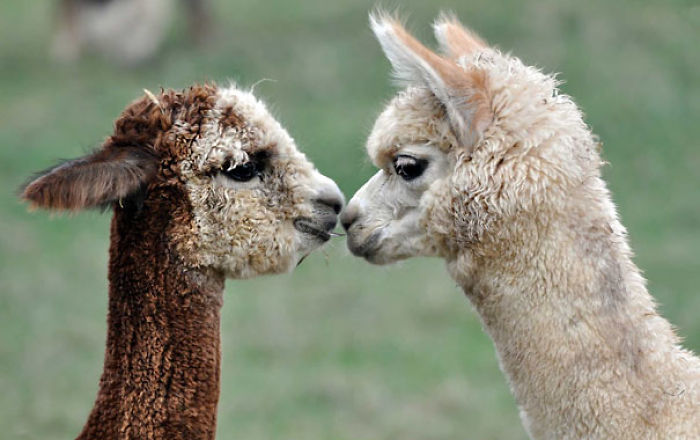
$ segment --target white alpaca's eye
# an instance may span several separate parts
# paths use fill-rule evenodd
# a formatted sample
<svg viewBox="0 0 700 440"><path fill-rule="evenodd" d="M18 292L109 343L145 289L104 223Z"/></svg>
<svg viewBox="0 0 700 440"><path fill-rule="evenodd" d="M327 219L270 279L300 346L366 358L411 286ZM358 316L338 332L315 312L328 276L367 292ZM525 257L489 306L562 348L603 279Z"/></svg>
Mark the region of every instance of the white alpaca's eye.
<svg viewBox="0 0 700 440"><path fill-rule="evenodd" d="M396 174L406 181L414 180L423 174L428 165L428 161L424 159L419 159L412 156L404 155L397 155L394 160L393 166Z"/></svg>

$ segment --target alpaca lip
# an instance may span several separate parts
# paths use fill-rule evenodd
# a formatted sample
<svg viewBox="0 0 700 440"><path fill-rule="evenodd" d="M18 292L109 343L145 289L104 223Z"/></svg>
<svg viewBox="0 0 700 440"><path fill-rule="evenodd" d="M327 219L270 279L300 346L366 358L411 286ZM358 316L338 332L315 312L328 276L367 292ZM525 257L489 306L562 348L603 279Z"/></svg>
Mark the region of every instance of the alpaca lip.
<svg viewBox="0 0 700 440"><path fill-rule="evenodd" d="M351 239L348 240L348 247L352 254L356 256L364 258L370 262L372 262L371 259L378 246L380 235L379 231L375 231L366 239L361 243L357 243Z"/></svg>
<svg viewBox="0 0 700 440"><path fill-rule="evenodd" d="M328 231L319 228L319 226L308 218L299 218L294 221L294 227L300 232L316 236L323 241L327 241L331 238L332 234Z"/></svg>

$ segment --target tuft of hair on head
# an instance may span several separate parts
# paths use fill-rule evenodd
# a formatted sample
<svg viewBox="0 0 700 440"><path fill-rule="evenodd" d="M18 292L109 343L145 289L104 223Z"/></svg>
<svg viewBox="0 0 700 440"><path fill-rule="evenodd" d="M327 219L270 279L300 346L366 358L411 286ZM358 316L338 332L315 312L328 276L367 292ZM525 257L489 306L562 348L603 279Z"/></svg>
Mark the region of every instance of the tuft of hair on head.
<svg viewBox="0 0 700 440"><path fill-rule="evenodd" d="M277 82L277 80L269 78L261 78L249 87L249 91L252 95L255 91L255 88L259 85L266 82L273 82L273 83Z"/></svg>
<svg viewBox="0 0 700 440"><path fill-rule="evenodd" d="M433 28L435 37L438 42L441 52L447 56L453 58L458 58L470 54L487 47L487 43L473 31L465 27L459 20L453 12L442 11L433 24Z"/></svg>
<svg viewBox="0 0 700 440"><path fill-rule="evenodd" d="M164 107L160 100L149 90L144 88L143 91L148 99L157 107L163 112L164 111ZM163 93L163 89L161 87L161 94Z"/></svg>
<svg viewBox="0 0 700 440"><path fill-rule="evenodd" d="M114 202L123 200L138 192L156 175L158 162L155 153L144 148L134 147L113 147L101 149L84 157L63 162L38 174L21 189L20 197L29 202L32 208L40 208L59 211L75 211L88 208L103 208Z"/></svg>

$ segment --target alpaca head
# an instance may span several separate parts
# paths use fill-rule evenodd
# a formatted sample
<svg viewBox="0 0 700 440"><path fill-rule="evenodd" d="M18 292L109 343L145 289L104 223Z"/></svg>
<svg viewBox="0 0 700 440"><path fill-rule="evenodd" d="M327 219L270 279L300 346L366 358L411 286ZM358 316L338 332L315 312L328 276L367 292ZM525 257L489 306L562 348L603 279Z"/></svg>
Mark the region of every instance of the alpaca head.
<svg viewBox="0 0 700 440"><path fill-rule="evenodd" d="M599 162L596 144L582 121L580 113L568 97L558 94L555 79L521 63L518 59L491 48L451 16L441 16L433 26L443 54L434 53L415 39L393 18L381 15L371 17L371 26L393 68L396 79L406 87L387 106L378 118L367 142L367 152L379 170L353 197L340 220L348 231L348 246L353 253L379 265L414 256L439 256L450 259L486 240L490 234L502 234L497 228L518 216L553 206L558 195L566 193L590 176L597 175Z"/></svg>
<svg viewBox="0 0 700 440"><path fill-rule="evenodd" d="M151 216L166 218L165 240L186 266L212 270L236 278L288 271L313 250L328 240L343 203L343 197L335 183L318 172L310 161L298 150L292 138L252 94L234 87L195 86L181 92L165 91L157 96L150 93L129 105L116 121L114 132L97 151L84 157L63 163L42 173L24 188L22 196L34 206L54 210L79 210L84 208L113 206L116 213L129 220L128 227L147 228Z"/></svg>

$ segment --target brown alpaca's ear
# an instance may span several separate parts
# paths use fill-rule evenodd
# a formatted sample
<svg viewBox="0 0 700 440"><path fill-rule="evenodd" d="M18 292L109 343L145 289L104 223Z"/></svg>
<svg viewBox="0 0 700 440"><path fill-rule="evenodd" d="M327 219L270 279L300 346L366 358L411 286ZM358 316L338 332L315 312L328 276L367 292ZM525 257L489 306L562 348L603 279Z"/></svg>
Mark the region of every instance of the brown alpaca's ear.
<svg viewBox="0 0 700 440"><path fill-rule="evenodd" d="M474 32L464 27L456 17L452 14L442 13L433 24L434 33L442 52L450 58L458 58L462 56L469 55L479 50L487 47L486 42Z"/></svg>
<svg viewBox="0 0 700 440"><path fill-rule="evenodd" d="M64 162L41 173L23 188L21 197L35 207L52 210L63 210L74 211L87 208L102 207L126 198L137 191L156 175L158 161L154 153L144 148L128 147L112 147L102 149L84 157Z"/></svg>
<svg viewBox="0 0 700 440"><path fill-rule="evenodd" d="M453 60L439 55L427 48L407 32L397 19L382 13L370 15L371 27L391 64L395 78L401 83L411 86L428 87L444 106L452 129L459 143L466 148L471 148L493 118L487 99L486 80L483 71L469 70L460 66Z"/></svg>

